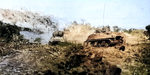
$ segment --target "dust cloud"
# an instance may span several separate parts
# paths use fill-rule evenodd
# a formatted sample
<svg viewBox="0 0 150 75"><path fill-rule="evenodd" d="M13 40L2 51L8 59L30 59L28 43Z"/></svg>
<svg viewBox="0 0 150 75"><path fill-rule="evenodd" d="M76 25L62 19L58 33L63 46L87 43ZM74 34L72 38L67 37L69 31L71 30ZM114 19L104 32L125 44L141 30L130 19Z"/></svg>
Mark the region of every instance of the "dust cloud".
<svg viewBox="0 0 150 75"><path fill-rule="evenodd" d="M94 27L89 26L91 25L86 25L81 24L77 25L72 25L68 26L68 28L63 32L65 32L65 36L64 34L65 38L67 38L68 41L76 43L83 43L87 38L90 34L94 33L95 30Z"/></svg>
<svg viewBox="0 0 150 75"><path fill-rule="evenodd" d="M19 32L23 35L24 35L25 38L30 39L31 43L35 38L39 37L42 38L42 43L47 43L49 39L51 36L52 32L56 29L57 29L58 25L57 21L53 16L45 15L44 15L40 13L27 11L28 10L21 10L21 11L6 9L0 9L1 13L0 11L0 21L4 22L5 23L9 23L13 25L17 25L17 26L30 28L34 30L39 30L45 33L43 34L41 34L41 35L25 31Z"/></svg>

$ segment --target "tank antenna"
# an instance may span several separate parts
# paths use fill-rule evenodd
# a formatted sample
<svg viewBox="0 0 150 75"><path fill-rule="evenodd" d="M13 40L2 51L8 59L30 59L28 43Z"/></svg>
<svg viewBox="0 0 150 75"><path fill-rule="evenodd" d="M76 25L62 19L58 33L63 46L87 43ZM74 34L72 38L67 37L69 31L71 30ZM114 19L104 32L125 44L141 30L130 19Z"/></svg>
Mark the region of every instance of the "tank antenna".
<svg viewBox="0 0 150 75"><path fill-rule="evenodd" d="M104 5L103 16L103 26L104 24L104 20L105 8L106 2Z"/></svg>

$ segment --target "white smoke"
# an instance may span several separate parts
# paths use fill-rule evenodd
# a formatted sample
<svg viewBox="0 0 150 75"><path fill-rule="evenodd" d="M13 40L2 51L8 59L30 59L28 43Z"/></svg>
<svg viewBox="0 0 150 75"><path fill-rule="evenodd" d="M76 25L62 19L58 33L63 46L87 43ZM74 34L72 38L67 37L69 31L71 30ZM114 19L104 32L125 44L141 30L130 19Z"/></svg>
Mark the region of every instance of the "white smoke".
<svg viewBox="0 0 150 75"><path fill-rule="evenodd" d="M24 35L24 37L30 40L31 41L32 41L36 38L38 37L42 38L42 43L45 44L43 43L48 43L49 40L51 36L53 31L55 30L53 29L59 27L58 24L57 18L56 20L54 16L52 16L44 15L40 13L36 13L25 10L17 11L17 10L1 9L0 10L0 21L5 22L3 23L8 23L22 27L25 27L30 28L34 30L34 29L39 30L43 32L44 32L44 34L40 34L40 35L35 33L24 31L19 32L23 35Z"/></svg>

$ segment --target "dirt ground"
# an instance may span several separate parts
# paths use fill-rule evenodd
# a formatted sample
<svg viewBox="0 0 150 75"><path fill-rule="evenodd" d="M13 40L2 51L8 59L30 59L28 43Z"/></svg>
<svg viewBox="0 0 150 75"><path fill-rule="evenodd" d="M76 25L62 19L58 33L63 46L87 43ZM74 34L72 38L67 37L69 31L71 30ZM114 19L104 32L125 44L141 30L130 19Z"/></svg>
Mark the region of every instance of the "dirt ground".
<svg viewBox="0 0 150 75"><path fill-rule="evenodd" d="M0 57L0 73L3 74L32 74L35 72L31 70L34 69L35 66L42 66L42 60L51 59L55 56L56 56L54 59L56 58L63 59L62 53L60 52L63 52L61 48L53 47L45 45L46 46L41 47L37 47L31 46L30 48L20 49L22 50L17 49L9 48L8 47L9 51L11 50L10 54L3 56ZM86 52L91 55L89 59L93 59L99 57L103 60L100 62L108 62L113 65L117 65L115 66L118 67L123 71L121 72L129 72L129 68L128 70L125 66L127 64L132 64L134 65L136 58L140 56L139 49L141 49L141 47L137 46L138 44L147 42L148 41L143 38L145 37L137 36L133 36L134 32L132 35L127 33L123 33L126 35L126 40L125 49L124 51L120 50L119 49L112 46L112 47L105 48L101 47L102 48L96 47L87 47L83 48L83 52ZM66 40L74 43L78 43L82 44L87 38L90 34L94 33L94 29L91 27L87 25L75 25L68 27L68 30L66 30L64 35L65 35ZM90 61L85 61L85 64L91 64ZM82 53L82 51L79 51L79 54L85 54L87 53ZM3 47L4 50L7 50L7 48L5 48ZM48 63L53 61L49 61L45 63ZM59 51L54 51L54 50L58 50ZM1 45L1 49L2 51L2 47ZM53 50L52 52L49 50ZM35 55L39 54L38 55L38 56ZM137 35L137 33L135 34ZM43 51L43 55L42 53ZM77 52L76 54L78 54ZM43 62L45 62L44 60ZM51 65L50 63L49 65Z"/></svg>

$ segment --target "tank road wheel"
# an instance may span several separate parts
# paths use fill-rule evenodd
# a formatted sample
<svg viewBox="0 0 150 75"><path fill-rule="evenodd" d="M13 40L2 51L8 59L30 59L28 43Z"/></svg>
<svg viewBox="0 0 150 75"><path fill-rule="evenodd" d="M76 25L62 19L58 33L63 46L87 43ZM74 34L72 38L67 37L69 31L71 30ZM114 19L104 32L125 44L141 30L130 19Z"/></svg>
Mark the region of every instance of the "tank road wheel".
<svg viewBox="0 0 150 75"><path fill-rule="evenodd" d="M88 42L84 42L83 46L86 47L88 46Z"/></svg>
<svg viewBox="0 0 150 75"><path fill-rule="evenodd" d="M105 43L104 47L108 47L110 45L107 43Z"/></svg>
<svg viewBox="0 0 150 75"><path fill-rule="evenodd" d="M90 46L91 44L91 42L87 42L87 46L86 47Z"/></svg>
<svg viewBox="0 0 150 75"><path fill-rule="evenodd" d="M94 47L95 46L95 42L91 42L90 45L90 46Z"/></svg>
<svg viewBox="0 0 150 75"><path fill-rule="evenodd" d="M100 47L101 47L101 42L97 42L97 46Z"/></svg>
<svg viewBox="0 0 150 75"><path fill-rule="evenodd" d="M102 41L101 46L104 47L105 45L105 41Z"/></svg>
<svg viewBox="0 0 150 75"><path fill-rule="evenodd" d="M96 44L98 45L96 46L101 47L101 44L99 43Z"/></svg>

